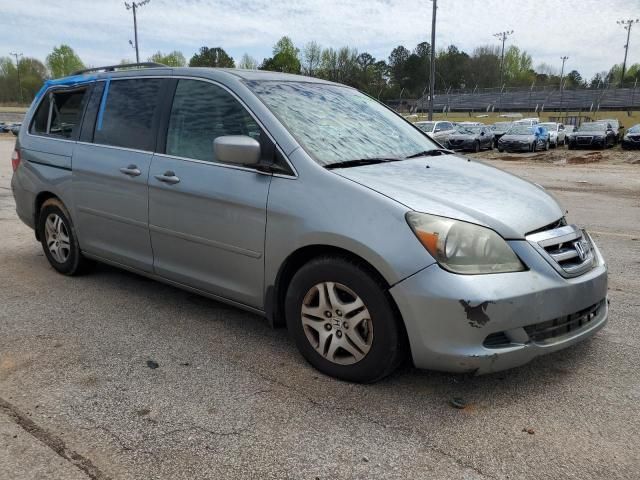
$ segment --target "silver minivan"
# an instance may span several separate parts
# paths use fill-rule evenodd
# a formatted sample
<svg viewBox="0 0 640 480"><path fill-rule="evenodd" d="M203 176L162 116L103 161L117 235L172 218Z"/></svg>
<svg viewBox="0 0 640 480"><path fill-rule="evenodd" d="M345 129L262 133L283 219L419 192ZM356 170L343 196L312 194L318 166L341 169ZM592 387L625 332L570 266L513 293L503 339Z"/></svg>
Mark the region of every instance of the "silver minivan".
<svg viewBox="0 0 640 480"><path fill-rule="evenodd" d="M538 355L562 349L595 334L607 321L607 266L589 234L565 221L562 209L543 188L485 164L445 150L396 113L353 88L313 78L261 71L157 67L120 70L108 66L46 83L28 111L14 150L12 187L18 216L34 230L52 267L66 276L84 272L98 260L264 315L273 326L285 326L305 359L320 371L348 381L371 382L386 376L407 357L416 367L454 372L485 373L522 365Z"/></svg>

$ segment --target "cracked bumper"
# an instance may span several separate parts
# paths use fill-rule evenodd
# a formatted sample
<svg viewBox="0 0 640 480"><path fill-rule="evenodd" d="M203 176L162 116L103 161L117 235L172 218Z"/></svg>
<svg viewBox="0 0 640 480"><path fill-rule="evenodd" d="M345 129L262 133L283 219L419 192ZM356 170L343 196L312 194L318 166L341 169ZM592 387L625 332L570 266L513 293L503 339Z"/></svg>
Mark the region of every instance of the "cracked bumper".
<svg viewBox="0 0 640 480"><path fill-rule="evenodd" d="M606 299L607 289L607 267L596 246L597 266L581 276L569 279L562 278L526 241L509 241L510 245L530 269L524 272L484 275L458 275L447 272L435 264L404 280L390 289L402 315L408 335L415 367L442 371L487 373L520 366L538 356L565 348L590 337L606 324L608 312ZM529 336L524 328L572 315L596 304L602 305L589 322L566 333L542 340L536 340ZM503 331L509 340L507 345L496 348L488 348L483 344L489 335L500 335Z"/></svg>

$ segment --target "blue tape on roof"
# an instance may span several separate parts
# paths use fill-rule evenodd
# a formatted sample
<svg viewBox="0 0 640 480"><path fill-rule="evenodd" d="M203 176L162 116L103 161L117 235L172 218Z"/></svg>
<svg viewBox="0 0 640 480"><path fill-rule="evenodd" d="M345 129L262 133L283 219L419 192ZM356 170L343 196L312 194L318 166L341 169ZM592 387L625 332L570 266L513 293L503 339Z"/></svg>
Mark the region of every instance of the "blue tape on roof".
<svg viewBox="0 0 640 480"><path fill-rule="evenodd" d="M96 128L99 132L102 128L104 112L110 85L111 78L108 77L105 83L104 90L99 109Z"/></svg>
<svg viewBox="0 0 640 480"><path fill-rule="evenodd" d="M43 95L46 90L52 86L72 86L79 85L92 82L97 79L97 75L76 75L57 79L47 80L42 87L37 93L35 97L34 101L39 99Z"/></svg>

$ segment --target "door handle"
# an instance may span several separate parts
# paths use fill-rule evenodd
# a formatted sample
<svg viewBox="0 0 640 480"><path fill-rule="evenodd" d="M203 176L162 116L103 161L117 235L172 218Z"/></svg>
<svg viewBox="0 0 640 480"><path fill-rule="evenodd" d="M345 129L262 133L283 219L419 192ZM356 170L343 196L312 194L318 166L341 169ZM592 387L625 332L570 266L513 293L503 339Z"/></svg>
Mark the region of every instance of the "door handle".
<svg viewBox="0 0 640 480"><path fill-rule="evenodd" d="M128 175L134 177L139 176L141 173L140 169L135 165L132 164L127 167L120 168L120 172L126 175Z"/></svg>
<svg viewBox="0 0 640 480"><path fill-rule="evenodd" d="M158 181L169 184L176 184L180 182L180 178L176 176L174 172L172 171L167 171L162 175L155 175L155 177Z"/></svg>

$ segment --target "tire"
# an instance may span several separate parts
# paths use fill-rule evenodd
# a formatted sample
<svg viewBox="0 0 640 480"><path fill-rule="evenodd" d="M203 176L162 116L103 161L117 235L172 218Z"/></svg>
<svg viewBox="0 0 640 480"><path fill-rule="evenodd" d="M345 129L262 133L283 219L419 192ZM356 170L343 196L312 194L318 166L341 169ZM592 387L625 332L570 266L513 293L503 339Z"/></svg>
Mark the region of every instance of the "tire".
<svg viewBox="0 0 640 480"><path fill-rule="evenodd" d="M575 148L575 146L570 143L568 145L568 150L574 150Z"/></svg>
<svg viewBox="0 0 640 480"><path fill-rule="evenodd" d="M498 151L501 153L505 152L504 151L504 149L503 149L499 147L498 146Z"/></svg>
<svg viewBox="0 0 640 480"><path fill-rule="evenodd" d="M545 143L545 147L544 150L547 151L550 149L550 141L548 141Z"/></svg>
<svg viewBox="0 0 640 480"><path fill-rule="evenodd" d="M480 152L480 143L479 141L475 141L474 143L474 147L473 152L476 153Z"/></svg>
<svg viewBox="0 0 640 480"><path fill-rule="evenodd" d="M532 152L532 153L537 151L537 140L534 140L531 145L530 148L530 152Z"/></svg>
<svg viewBox="0 0 640 480"><path fill-rule="evenodd" d="M85 258L80 251L76 233L68 211L62 202L55 198L49 198L43 204L38 215L38 233L45 255L51 266L61 274L72 276L87 272L94 263Z"/></svg>
<svg viewBox="0 0 640 480"><path fill-rule="evenodd" d="M385 287L365 268L358 263L341 257L328 256L315 259L304 265L292 278L285 299L285 313L288 330L303 357L314 367L323 373L343 380L360 383L371 383L381 379L393 372L404 358L404 335ZM349 312L349 305L357 306L359 301L363 304ZM355 319L361 320L356 324L348 324Z"/></svg>
<svg viewBox="0 0 640 480"><path fill-rule="evenodd" d="M489 150L494 150L494 143L492 140L489 145Z"/></svg>

